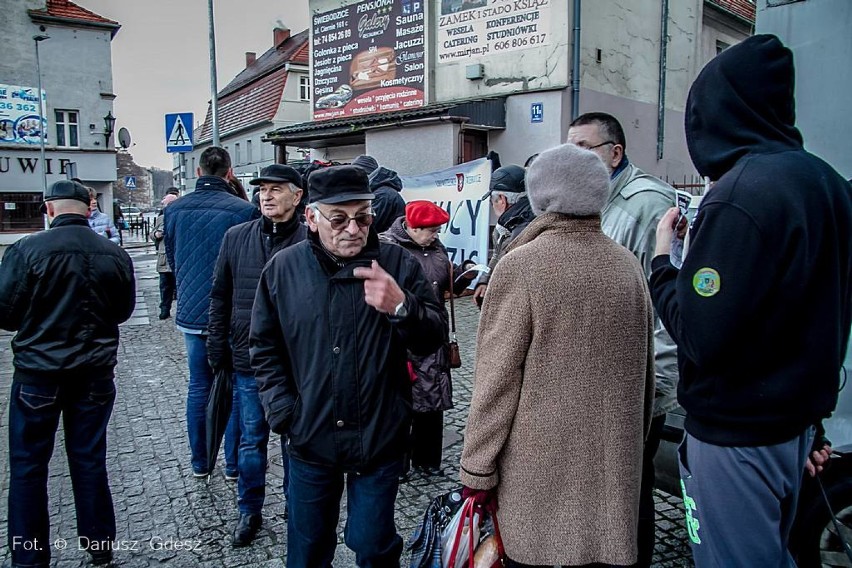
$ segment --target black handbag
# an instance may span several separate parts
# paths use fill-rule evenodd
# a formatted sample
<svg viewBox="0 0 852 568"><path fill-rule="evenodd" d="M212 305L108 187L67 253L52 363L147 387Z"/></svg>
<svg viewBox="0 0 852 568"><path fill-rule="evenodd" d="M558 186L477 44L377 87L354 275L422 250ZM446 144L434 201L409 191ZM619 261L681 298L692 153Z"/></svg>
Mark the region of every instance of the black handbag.
<svg viewBox="0 0 852 568"><path fill-rule="evenodd" d="M454 280L454 266L450 260L450 288L449 292L450 300L450 307L451 325L449 345L449 368L454 369L460 368L462 364L459 347L456 336L456 329L454 309L454 292L453 288Z"/></svg>

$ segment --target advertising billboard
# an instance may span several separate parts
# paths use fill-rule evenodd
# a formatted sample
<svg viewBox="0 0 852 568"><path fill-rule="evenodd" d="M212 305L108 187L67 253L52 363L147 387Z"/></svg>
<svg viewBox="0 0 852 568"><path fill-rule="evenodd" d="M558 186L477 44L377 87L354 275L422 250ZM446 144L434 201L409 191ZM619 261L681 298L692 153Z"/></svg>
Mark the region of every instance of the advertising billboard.
<svg viewBox="0 0 852 568"><path fill-rule="evenodd" d="M411 109L426 105L425 88L426 62L425 56L426 0L365 0L337 9L313 15L311 41L313 80L313 119L321 120Z"/></svg>
<svg viewBox="0 0 852 568"><path fill-rule="evenodd" d="M40 99L37 88L14 85L0 84L0 142L35 145L40 143L42 130L47 128L47 119L40 119L39 106L45 95L43 90Z"/></svg>

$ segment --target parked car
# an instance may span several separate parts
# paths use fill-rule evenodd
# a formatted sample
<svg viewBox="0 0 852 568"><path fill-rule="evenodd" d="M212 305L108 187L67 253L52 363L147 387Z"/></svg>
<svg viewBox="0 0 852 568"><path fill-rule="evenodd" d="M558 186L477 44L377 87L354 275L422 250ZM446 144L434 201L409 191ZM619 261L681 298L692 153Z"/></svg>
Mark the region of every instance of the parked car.
<svg viewBox="0 0 852 568"><path fill-rule="evenodd" d="M852 385L849 381L852 376L852 336L851 334L845 360L841 371L839 383L839 399L835 412L824 424L827 438L832 442L833 452L829 466L819 475L832 509L841 525L841 533L846 542L852 544ZM833 523L817 480L805 474L797 511L797 515L791 535L790 546L799 568L834 567L852 567ZM676 496L681 493L677 457L677 447L683 437L684 411L680 407L667 415L660 448L655 460L657 475L656 487Z"/></svg>

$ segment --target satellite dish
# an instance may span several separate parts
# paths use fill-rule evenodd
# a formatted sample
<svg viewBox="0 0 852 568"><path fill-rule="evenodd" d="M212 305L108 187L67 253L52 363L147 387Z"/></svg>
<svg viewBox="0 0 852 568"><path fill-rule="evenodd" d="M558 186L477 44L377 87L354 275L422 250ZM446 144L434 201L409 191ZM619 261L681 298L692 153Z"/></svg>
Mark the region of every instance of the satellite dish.
<svg viewBox="0 0 852 568"><path fill-rule="evenodd" d="M131 137L129 131L123 127L118 130L118 139L120 146L124 149L130 148L131 143Z"/></svg>

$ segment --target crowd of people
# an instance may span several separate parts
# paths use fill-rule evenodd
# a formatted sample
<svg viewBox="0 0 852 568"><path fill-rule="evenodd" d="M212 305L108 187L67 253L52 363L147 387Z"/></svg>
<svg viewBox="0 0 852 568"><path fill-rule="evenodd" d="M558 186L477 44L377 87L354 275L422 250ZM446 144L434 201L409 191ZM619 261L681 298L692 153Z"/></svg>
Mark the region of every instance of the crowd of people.
<svg viewBox="0 0 852 568"><path fill-rule="evenodd" d="M210 476L205 411L215 374L234 373L234 403L224 442L225 478L237 482L238 513L231 544L249 547L263 524L269 433L280 434L284 455L288 567L330 567L334 554L342 493L348 492L344 543L355 552L358 566L398 566L404 545L393 520L397 491L411 467L428 476L443 473L443 413L454 406L449 320L445 302L469 288L481 312L477 336L474 386L459 469L464 496L500 519L507 567L578 566L650 566L654 549L654 462L667 412L680 404L686 411L686 436L678 452L688 531L696 566L793 566L787 544L803 475L819 473L831 451L819 427L836 406L839 374L852 320L852 189L828 164L804 150L794 119L792 54L773 36L757 35L725 51L704 68L690 90L686 111L687 143L697 170L714 182L690 227L682 214L673 188L628 160L626 135L617 117L599 111L581 115L566 128L565 143L536 155L525 164L495 167L487 195L496 219L488 274L475 278L473 258L454 265L439 237L451 215L431 201L403 201L399 175L365 154L348 165L322 165L306 175L285 164L269 165L250 184L256 188L252 202L233 176L228 152L215 146L202 152L195 192L167 194L154 228L161 296L160 319L172 317L185 340L189 375L185 416L193 476ZM14 566L47 566L50 550L12 546L22 539L48 541L47 468L62 413L80 535L92 542L110 542L117 535L105 464L105 433L116 391L112 385L121 322L130 317L135 299L132 263L104 222L91 191L75 181L61 181L44 193L50 229L9 247L0 267L0 327L16 331L10 413L9 543ZM112 561L109 546L88 550L95 565ZM672 245L685 240L681 268L670 260Z"/></svg>

